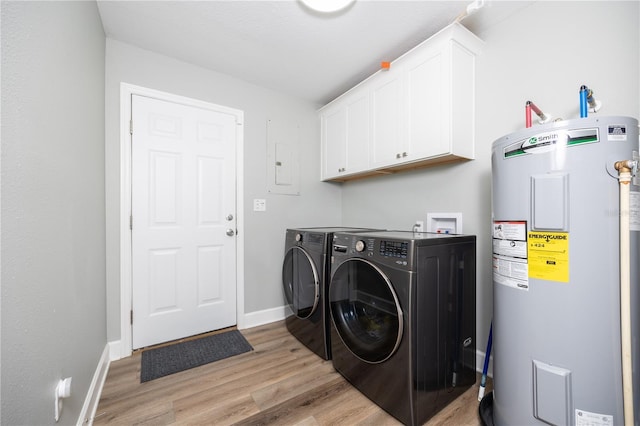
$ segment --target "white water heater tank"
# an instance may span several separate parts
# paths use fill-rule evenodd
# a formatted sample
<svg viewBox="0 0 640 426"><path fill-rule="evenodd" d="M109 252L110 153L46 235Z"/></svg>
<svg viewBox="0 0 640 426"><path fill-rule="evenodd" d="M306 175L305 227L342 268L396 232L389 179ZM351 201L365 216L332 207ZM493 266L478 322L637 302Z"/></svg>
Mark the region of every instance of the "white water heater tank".
<svg viewBox="0 0 640 426"><path fill-rule="evenodd" d="M494 369L493 420L496 425L530 425L535 424L612 426L625 424L621 340L620 199L618 173L614 166L617 161L638 159L638 120L626 117L589 117L535 126L500 138L492 145L492 190L494 313L493 324ZM625 396L633 401L634 425L640 425L640 190L636 177L630 185L630 230L631 332L633 393Z"/></svg>

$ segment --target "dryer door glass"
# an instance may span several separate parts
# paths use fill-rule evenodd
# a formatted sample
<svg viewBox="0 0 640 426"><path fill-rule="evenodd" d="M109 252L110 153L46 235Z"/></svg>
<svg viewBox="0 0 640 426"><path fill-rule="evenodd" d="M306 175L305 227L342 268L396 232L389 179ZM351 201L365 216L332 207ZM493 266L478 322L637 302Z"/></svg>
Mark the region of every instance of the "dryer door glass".
<svg viewBox="0 0 640 426"><path fill-rule="evenodd" d="M283 288L286 300L290 308L298 318L305 319L311 316L315 311L318 304L320 287L318 274L314 264L311 258L305 250L299 247L293 247L286 252L282 272Z"/></svg>
<svg viewBox="0 0 640 426"><path fill-rule="evenodd" d="M389 280L380 269L368 261L357 258L353 258L343 262L335 271L330 282L329 297L331 314L335 328L343 342L354 355L366 362L377 363L385 361L395 352L402 338L403 326L402 312L397 297Z"/></svg>

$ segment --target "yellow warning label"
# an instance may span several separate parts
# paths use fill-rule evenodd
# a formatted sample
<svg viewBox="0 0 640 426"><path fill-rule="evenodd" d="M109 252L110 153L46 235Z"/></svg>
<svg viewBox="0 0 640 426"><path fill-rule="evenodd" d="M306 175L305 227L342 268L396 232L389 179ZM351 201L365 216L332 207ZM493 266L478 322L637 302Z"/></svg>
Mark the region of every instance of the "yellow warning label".
<svg viewBox="0 0 640 426"><path fill-rule="evenodd" d="M538 279L562 282L569 282L569 233L551 232L529 231L527 240L528 246L528 264L529 262L528 274L529 278L534 278Z"/></svg>

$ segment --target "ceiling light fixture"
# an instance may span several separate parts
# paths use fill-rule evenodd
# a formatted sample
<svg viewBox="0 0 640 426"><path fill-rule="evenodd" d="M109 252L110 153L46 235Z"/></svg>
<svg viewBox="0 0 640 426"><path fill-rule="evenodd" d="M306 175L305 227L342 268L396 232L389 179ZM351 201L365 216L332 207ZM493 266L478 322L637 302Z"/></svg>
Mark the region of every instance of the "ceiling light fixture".
<svg viewBox="0 0 640 426"><path fill-rule="evenodd" d="M317 11L321 12L328 13L336 12L345 8L354 2L356 0L301 0L302 3L311 9Z"/></svg>

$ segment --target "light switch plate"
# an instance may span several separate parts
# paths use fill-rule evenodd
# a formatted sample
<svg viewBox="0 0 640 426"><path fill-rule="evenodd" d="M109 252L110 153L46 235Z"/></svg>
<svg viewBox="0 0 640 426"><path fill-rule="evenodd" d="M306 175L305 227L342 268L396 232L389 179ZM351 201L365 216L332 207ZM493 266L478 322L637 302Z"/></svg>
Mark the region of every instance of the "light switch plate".
<svg viewBox="0 0 640 426"><path fill-rule="evenodd" d="M264 199L254 199L253 202L253 210L256 211L266 211L266 200Z"/></svg>

